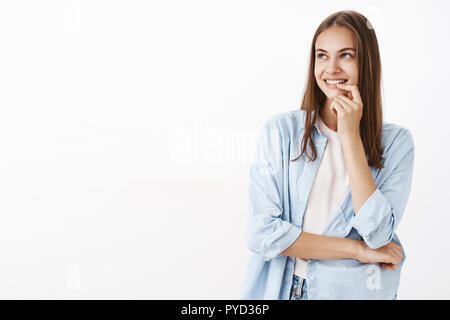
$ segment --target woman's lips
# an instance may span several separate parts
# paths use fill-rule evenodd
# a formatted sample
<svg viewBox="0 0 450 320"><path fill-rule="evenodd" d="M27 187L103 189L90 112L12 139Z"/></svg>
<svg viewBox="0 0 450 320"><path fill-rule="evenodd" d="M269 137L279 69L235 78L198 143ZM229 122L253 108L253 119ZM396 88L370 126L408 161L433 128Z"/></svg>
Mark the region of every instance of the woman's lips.
<svg viewBox="0 0 450 320"><path fill-rule="evenodd" d="M343 89L337 88L336 84L331 84L327 83L324 79L324 82L328 88L334 88L342 90ZM344 83L348 82L346 81L344 82L342 83Z"/></svg>

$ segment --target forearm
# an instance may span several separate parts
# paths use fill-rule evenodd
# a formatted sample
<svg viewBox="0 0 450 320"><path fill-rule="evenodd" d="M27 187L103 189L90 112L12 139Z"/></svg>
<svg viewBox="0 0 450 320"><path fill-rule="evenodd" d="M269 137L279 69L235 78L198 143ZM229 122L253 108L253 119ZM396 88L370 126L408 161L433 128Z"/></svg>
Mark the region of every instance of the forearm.
<svg viewBox="0 0 450 320"><path fill-rule="evenodd" d="M281 253L282 255L306 259L324 259L357 258L360 247L360 241L355 239L347 238L333 237L316 234L305 232L301 232L300 236L297 239L291 246Z"/></svg>
<svg viewBox="0 0 450 320"><path fill-rule="evenodd" d="M355 214L357 213L362 206L373 193L377 187L373 179L365 154L363 144L359 135L352 136L346 137L341 141L348 174L353 206Z"/></svg>

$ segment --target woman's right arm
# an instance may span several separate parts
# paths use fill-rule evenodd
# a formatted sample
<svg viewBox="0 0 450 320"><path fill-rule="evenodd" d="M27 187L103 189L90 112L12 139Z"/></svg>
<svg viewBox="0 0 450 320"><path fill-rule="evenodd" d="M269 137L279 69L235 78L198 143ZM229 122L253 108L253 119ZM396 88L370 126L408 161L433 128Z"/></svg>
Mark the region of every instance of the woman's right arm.
<svg viewBox="0 0 450 320"><path fill-rule="evenodd" d="M308 259L330 259L351 258L356 259L361 245L359 240L348 238L344 238L327 236L306 232L302 232L293 244L281 253L283 255L299 258Z"/></svg>
<svg viewBox="0 0 450 320"><path fill-rule="evenodd" d="M382 267L388 269L394 269L400 264L402 257L402 248L392 241L386 245L377 249L372 249L367 246L364 241L348 238L333 237L310 233L302 231L299 236L293 244L281 253L282 255L306 259L331 259L352 258L364 263L371 263L380 262Z"/></svg>

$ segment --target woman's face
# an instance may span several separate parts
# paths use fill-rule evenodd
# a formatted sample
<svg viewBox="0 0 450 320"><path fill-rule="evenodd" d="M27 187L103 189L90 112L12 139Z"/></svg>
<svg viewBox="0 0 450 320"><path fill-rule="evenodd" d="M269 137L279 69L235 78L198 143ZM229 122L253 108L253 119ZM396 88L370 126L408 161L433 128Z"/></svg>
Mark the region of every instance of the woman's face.
<svg viewBox="0 0 450 320"><path fill-rule="evenodd" d="M319 87L324 93L328 99L332 99L340 94L345 94L344 90L337 88L335 84L326 82L327 79L331 80L333 79L344 80L348 84L358 84L358 63L356 55L356 48L353 39L353 33L346 28L338 26L334 26L327 29L320 34L316 40L315 49L315 75L316 81Z"/></svg>

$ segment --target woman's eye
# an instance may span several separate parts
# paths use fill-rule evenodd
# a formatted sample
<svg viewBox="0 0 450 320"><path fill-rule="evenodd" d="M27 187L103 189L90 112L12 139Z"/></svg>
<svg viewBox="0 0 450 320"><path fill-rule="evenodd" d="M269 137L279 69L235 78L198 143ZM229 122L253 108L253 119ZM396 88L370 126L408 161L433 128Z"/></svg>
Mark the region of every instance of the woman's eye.
<svg viewBox="0 0 450 320"><path fill-rule="evenodd" d="M350 57L352 57L352 55L348 53L343 53L341 56L341 57L347 55ZM321 56L326 56L323 54L319 54L317 55L320 60L321 58Z"/></svg>

